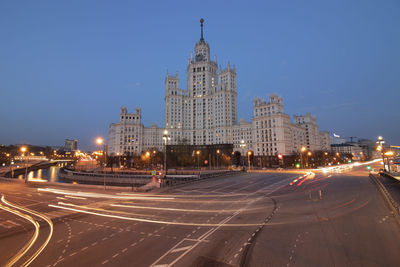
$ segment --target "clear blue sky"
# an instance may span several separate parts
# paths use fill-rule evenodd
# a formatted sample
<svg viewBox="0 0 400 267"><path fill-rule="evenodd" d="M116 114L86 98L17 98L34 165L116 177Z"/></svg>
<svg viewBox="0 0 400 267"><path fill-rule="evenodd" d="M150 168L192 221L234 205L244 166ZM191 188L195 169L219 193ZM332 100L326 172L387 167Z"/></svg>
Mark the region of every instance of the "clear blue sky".
<svg viewBox="0 0 400 267"><path fill-rule="evenodd" d="M0 91L1 95L0 114L0 144L28 143L42 145L63 145L64 138L77 138L82 149L92 149L95 136L107 136L109 123L119 121L119 107L125 104L131 112L140 105L144 124L148 126L154 123L164 126L164 81L166 70L172 73L179 72L182 86L186 90L186 66L190 53L200 36L199 18L205 18L204 36L211 48L211 55L216 54L220 65L225 66L229 62L236 65L238 78L238 117L249 120L252 115L252 99L256 96L266 98L273 91L284 97L285 111L290 115L310 112L316 115L320 130L328 130L345 137L354 136L374 139L382 134L390 143L400 145L400 4L399 0L321 1L166 1L0 1Z"/></svg>

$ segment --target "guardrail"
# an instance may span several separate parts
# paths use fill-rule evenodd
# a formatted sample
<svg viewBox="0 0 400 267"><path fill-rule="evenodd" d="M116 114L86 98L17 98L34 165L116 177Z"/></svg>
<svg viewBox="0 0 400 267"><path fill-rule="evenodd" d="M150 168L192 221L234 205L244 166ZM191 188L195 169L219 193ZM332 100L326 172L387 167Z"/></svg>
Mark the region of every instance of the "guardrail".
<svg viewBox="0 0 400 267"><path fill-rule="evenodd" d="M386 201L392 210L392 214L395 216L396 220L400 227L400 208L397 202L394 200L393 199L390 194L387 190L385 186L380 182L378 178L374 175L370 173L369 177L375 182L383 196Z"/></svg>
<svg viewBox="0 0 400 267"><path fill-rule="evenodd" d="M45 161L47 162L41 162L33 164L27 167L27 169L26 171L26 167L22 167L11 170L5 173L4 172L4 177L10 178L14 178L11 176L15 176L14 177L22 174L26 174L24 173L27 172L35 171L35 170L47 168L56 164L56 163L49 162Z"/></svg>
<svg viewBox="0 0 400 267"><path fill-rule="evenodd" d="M145 185L152 181L152 175L135 175L111 173L95 173L81 172L73 171L65 169L61 169L59 173L59 177L67 181L73 182L93 184L102 184L106 183L106 185L113 185L136 186L140 186Z"/></svg>

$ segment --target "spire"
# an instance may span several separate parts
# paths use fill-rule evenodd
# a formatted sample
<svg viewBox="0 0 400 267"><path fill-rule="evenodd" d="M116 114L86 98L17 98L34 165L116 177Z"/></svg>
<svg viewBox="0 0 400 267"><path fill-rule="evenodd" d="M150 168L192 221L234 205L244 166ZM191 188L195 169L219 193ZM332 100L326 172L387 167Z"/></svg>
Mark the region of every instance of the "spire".
<svg viewBox="0 0 400 267"><path fill-rule="evenodd" d="M201 35L200 42L204 42L203 33L203 25L204 19L202 18L200 19L201 27Z"/></svg>

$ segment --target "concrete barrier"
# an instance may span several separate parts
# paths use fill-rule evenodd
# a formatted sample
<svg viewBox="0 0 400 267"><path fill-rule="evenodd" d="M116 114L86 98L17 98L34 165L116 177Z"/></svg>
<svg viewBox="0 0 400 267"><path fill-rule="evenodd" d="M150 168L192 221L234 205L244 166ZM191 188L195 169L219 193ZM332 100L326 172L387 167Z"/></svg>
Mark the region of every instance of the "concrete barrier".
<svg viewBox="0 0 400 267"><path fill-rule="evenodd" d="M386 188L379 180L375 175L371 174L369 176L375 183L378 187L385 200L389 206L392 211L392 213L396 220L399 226L400 226L400 208L397 202L392 198L390 194L387 190Z"/></svg>

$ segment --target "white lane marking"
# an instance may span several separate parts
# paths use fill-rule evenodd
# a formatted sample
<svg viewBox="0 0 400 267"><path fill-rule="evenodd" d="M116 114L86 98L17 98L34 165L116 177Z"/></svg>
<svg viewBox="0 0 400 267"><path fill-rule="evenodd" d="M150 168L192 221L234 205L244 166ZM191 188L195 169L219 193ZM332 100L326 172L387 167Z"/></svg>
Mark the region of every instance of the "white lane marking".
<svg viewBox="0 0 400 267"><path fill-rule="evenodd" d="M185 246L187 247L183 247L172 250L171 253L173 253L186 250L190 249L192 246Z"/></svg>
<svg viewBox="0 0 400 267"><path fill-rule="evenodd" d="M109 262L107 261L109 260L106 260L101 263L103 265Z"/></svg>

